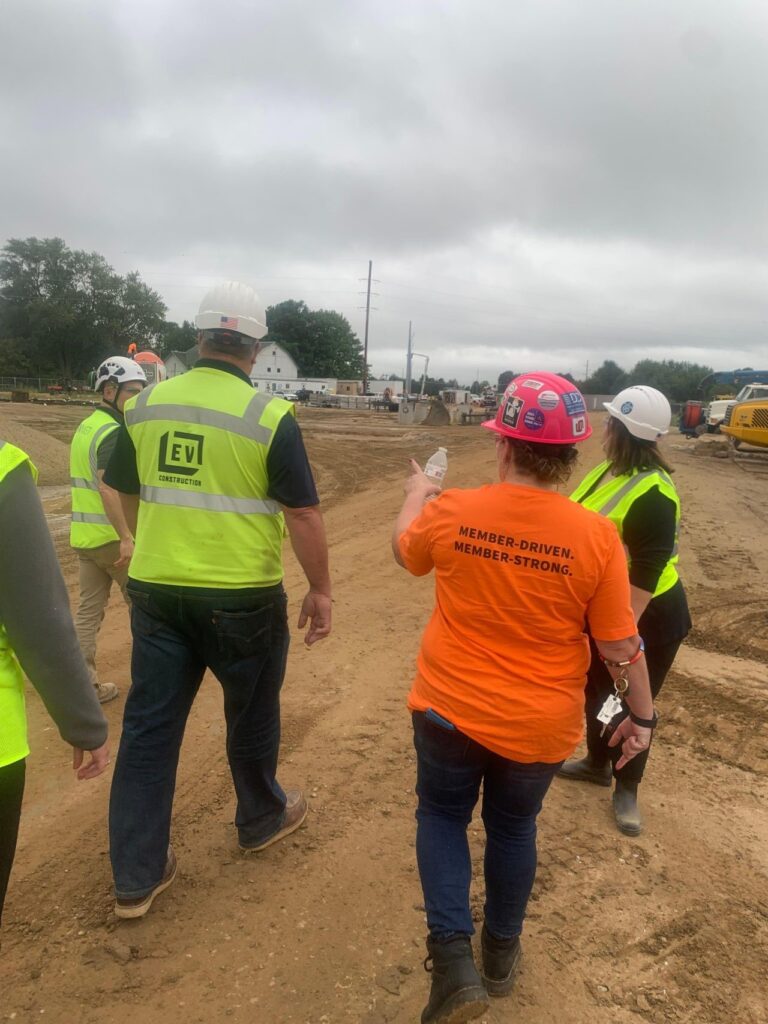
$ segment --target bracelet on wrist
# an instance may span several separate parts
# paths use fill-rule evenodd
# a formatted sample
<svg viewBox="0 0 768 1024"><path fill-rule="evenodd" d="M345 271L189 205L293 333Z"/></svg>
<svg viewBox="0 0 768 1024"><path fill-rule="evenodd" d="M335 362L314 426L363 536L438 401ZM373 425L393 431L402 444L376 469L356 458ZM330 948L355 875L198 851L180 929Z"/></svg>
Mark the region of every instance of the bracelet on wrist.
<svg viewBox="0 0 768 1024"><path fill-rule="evenodd" d="M645 648L644 641L640 637L640 643L637 651L630 659L623 661L613 661L606 659L598 650L599 659L607 666L617 668L624 668L635 664L644 656Z"/></svg>
<svg viewBox="0 0 768 1024"><path fill-rule="evenodd" d="M658 722L658 714L654 709L653 718L651 719L644 719L639 717L630 710L629 716L631 721L638 726L654 730Z"/></svg>

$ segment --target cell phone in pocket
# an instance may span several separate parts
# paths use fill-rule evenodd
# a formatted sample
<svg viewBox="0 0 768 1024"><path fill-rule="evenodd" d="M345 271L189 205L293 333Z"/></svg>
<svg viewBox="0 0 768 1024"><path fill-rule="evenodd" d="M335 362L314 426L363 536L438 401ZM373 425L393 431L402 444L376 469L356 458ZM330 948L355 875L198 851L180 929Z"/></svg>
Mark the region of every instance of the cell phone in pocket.
<svg viewBox="0 0 768 1024"><path fill-rule="evenodd" d="M425 718L435 725L447 731L456 731L456 728L454 724L431 708L425 710Z"/></svg>

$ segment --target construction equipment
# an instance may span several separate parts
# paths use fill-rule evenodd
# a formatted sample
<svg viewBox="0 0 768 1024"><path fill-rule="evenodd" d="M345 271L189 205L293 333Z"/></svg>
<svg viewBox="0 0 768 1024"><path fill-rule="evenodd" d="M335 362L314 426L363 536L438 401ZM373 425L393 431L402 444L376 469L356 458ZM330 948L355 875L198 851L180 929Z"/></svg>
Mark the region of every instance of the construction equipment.
<svg viewBox="0 0 768 1024"><path fill-rule="evenodd" d="M727 415L728 411L739 403L757 399L768 399L768 374L764 376L765 383L747 384L741 389L735 398L717 399L710 402L706 416L707 432L718 432Z"/></svg>
<svg viewBox="0 0 768 1024"><path fill-rule="evenodd" d="M704 432L718 433L728 409L738 402L760 397L768 393L768 370L761 371L750 368L744 368L731 371L718 371L710 374L702 380L698 386L700 398L685 403L681 414L679 426L681 433L690 436L695 436ZM735 398L715 398L705 405L706 394L712 385L723 385L726 391L730 387L735 391L741 388Z"/></svg>
<svg viewBox="0 0 768 1024"><path fill-rule="evenodd" d="M723 422L720 427L721 432L731 437L735 448L739 448L742 443L753 445L763 448L768 448L768 386L761 397L732 404L728 409Z"/></svg>

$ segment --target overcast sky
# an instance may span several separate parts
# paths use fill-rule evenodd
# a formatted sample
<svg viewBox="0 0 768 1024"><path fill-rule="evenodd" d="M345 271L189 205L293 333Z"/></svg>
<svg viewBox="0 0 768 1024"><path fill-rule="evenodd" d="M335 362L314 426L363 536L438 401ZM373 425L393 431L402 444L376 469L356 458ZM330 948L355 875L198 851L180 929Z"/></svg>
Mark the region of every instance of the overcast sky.
<svg viewBox="0 0 768 1024"><path fill-rule="evenodd" d="M722 369L768 365L768 4L761 0L283 0L2 0L0 82L1 237L60 236L72 247L98 250L120 271L135 269L165 297L171 319L192 319L206 285L223 277L251 282L268 304L292 297L345 313L362 339L364 278L371 258L376 282L368 356L375 374L402 371L409 319L434 376L495 379L501 370L539 368L582 373L609 357L628 368L643 357L694 360Z"/></svg>

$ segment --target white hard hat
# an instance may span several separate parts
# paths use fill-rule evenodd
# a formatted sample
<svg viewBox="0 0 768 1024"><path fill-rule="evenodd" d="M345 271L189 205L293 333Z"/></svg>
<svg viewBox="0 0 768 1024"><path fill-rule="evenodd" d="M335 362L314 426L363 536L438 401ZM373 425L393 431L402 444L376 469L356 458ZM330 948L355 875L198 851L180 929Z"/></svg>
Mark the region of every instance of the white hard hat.
<svg viewBox="0 0 768 1024"><path fill-rule="evenodd" d="M100 392L107 383L120 385L132 381L139 381L146 385L147 379L143 368L131 358L120 356L115 356L107 359L100 364L96 372L94 390Z"/></svg>
<svg viewBox="0 0 768 1024"><path fill-rule="evenodd" d="M606 410L625 425L630 434L636 438L648 441L656 441L668 432L671 422L672 414L669 402L661 392L649 386L638 385L626 388L617 394L611 402L603 403Z"/></svg>
<svg viewBox="0 0 768 1024"><path fill-rule="evenodd" d="M237 332L257 340L267 335L266 316L264 308L256 292L248 286L237 282L225 282L214 287L207 292L200 305L194 324L200 330L225 330Z"/></svg>

